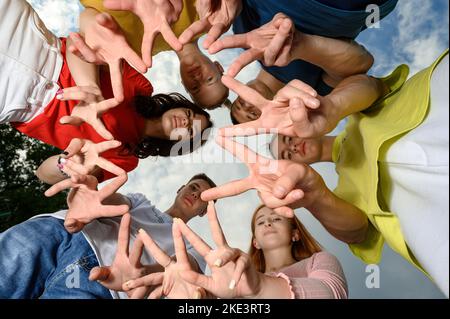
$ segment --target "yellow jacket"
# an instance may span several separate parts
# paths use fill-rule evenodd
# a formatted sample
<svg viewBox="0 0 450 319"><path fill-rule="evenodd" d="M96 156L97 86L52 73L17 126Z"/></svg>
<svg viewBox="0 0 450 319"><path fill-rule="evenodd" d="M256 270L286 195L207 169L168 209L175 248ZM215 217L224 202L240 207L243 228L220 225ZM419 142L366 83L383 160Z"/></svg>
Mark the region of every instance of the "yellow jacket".
<svg viewBox="0 0 450 319"><path fill-rule="evenodd" d="M390 89L390 93L363 112L356 113L351 116L344 132L337 137L333 147L333 160L336 164L336 170L339 176L338 186L333 192L339 197L354 205L366 213L370 221L369 229L366 240L362 243L350 245L351 252L367 263L379 263L384 243L385 242L395 251L421 270L425 272L409 250L402 233L399 220L380 199L379 194L380 182L378 164L378 159L383 157L390 146L401 137L421 124L425 118L430 104L430 84L432 73L436 66L448 52L448 50L428 68L423 70L406 81L410 69L405 65L399 66L391 75L382 79Z"/></svg>
<svg viewBox="0 0 450 319"><path fill-rule="evenodd" d="M144 29L143 25L139 17L128 11L115 11L106 9L103 5L103 0L80 0L81 4L85 7L93 8L100 12L107 12L113 17L123 30L127 40L130 45L136 53L141 54L141 46ZM179 20L172 25L172 29L177 37L188 27L194 22L199 19L195 6L195 1L189 0L183 0L183 10L180 15ZM155 40L152 52L152 56L160 52L172 50L170 46L166 43L160 33Z"/></svg>

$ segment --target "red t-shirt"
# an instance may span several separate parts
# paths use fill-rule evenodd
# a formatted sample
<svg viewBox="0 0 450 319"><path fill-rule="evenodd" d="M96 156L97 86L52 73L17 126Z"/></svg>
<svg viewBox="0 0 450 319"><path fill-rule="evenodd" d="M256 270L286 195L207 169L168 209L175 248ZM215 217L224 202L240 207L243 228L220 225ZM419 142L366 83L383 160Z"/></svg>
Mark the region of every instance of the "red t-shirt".
<svg viewBox="0 0 450 319"><path fill-rule="evenodd" d="M137 167L138 163L138 158L128 152L125 147L127 143L134 145L140 141L145 121L134 109L134 97L138 95L150 96L153 91L151 84L145 77L126 63L123 63L123 79L124 101L101 116L105 126L115 139L123 142L120 147L105 152L100 155L128 172ZM60 118L70 114L73 108L77 105L77 101L60 101L55 97L46 107L43 113L27 123L11 123L15 128L25 134L61 149L65 149L73 138L88 139L96 143L105 141L91 126L85 123L79 126L69 125L63 125L58 122ZM62 38L62 48L61 52L64 58L63 66L58 80L60 87L65 88L77 86L70 73L65 56L66 46L66 41ZM113 97L109 72L100 72L100 86L104 98L108 99ZM114 177L112 173L103 170L103 177L101 181Z"/></svg>

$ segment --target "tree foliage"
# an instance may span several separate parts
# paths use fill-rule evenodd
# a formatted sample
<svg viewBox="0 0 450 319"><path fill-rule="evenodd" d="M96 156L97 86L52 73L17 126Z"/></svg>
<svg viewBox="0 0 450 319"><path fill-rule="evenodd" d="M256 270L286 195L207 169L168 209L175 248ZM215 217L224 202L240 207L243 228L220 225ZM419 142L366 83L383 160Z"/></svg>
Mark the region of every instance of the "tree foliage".
<svg viewBox="0 0 450 319"><path fill-rule="evenodd" d="M61 193L51 198L44 197L44 192L49 186L39 181L34 172L45 159L61 152L60 150L36 140L28 137L14 129L9 125L0 125L0 232L35 215L55 212L66 207L66 193Z"/></svg>

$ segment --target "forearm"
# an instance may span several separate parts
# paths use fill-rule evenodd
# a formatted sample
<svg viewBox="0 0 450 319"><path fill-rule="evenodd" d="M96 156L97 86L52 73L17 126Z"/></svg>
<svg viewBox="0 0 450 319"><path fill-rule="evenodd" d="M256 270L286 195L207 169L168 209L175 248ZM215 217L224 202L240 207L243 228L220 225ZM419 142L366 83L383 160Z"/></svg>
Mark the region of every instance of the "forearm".
<svg viewBox="0 0 450 319"><path fill-rule="evenodd" d="M365 240L368 227L368 219L365 213L353 205L341 199L335 195L329 189L310 206L306 207L311 213L328 231L331 234L338 239L348 244L359 243Z"/></svg>
<svg viewBox="0 0 450 319"><path fill-rule="evenodd" d="M68 50L66 50L66 57L69 69L74 80L78 86L89 86L93 87L100 88L99 73L99 68L97 65L90 63L84 61L72 53ZM83 11L80 15L80 34L83 36L86 29L91 24L95 22L95 16L98 12L95 10L90 8ZM69 38L67 38L67 48L72 44L72 40Z"/></svg>
<svg viewBox="0 0 450 319"><path fill-rule="evenodd" d="M363 47L358 44L354 41L329 38L313 35L306 34L296 30L294 45L294 57L311 63L320 67L332 78L342 79L352 75L366 73L372 66L374 62L373 56Z"/></svg>
<svg viewBox="0 0 450 319"><path fill-rule="evenodd" d="M35 174L42 182L53 185L69 177L64 175L58 167L58 159L60 155L56 155L51 157L50 157L43 162L39 167L35 173Z"/></svg>
<svg viewBox="0 0 450 319"><path fill-rule="evenodd" d="M387 90L383 82L375 78L362 74L349 77L344 80L328 95L323 98L322 105L327 109L326 111L331 121L337 125L340 121L351 114L359 112L368 108L381 97L386 94Z"/></svg>

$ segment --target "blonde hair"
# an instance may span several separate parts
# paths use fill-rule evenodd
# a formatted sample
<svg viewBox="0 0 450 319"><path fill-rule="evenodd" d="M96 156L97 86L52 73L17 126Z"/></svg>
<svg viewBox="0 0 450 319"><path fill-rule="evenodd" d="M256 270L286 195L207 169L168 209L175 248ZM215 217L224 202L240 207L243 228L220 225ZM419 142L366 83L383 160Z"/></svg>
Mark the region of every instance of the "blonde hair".
<svg viewBox="0 0 450 319"><path fill-rule="evenodd" d="M294 230L299 230L300 240L296 241L292 243L291 252L292 256L297 262L310 257L314 254L318 252L322 251L321 246L307 230L296 216L289 219ZM256 249L253 244L253 240L255 239L255 222L257 213L266 205L260 205L254 212L252 218L251 224L252 234L252 240L249 251L249 255L254 265L258 271L264 273L266 265L264 255L262 249Z"/></svg>

